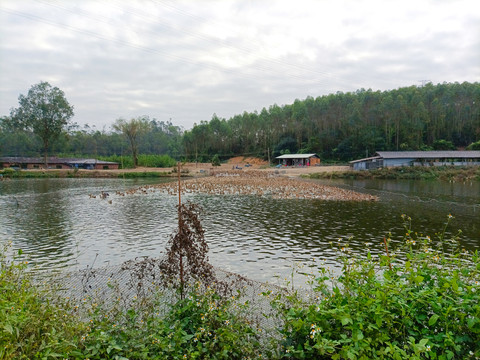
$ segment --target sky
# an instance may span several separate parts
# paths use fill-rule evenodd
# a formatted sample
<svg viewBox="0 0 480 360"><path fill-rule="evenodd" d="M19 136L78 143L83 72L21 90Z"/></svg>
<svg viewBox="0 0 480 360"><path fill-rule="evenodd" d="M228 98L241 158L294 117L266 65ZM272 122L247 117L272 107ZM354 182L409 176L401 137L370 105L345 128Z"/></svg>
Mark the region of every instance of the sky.
<svg viewBox="0 0 480 360"><path fill-rule="evenodd" d="M213 115L227 119L244 112L260 111L275 104L281 106L309 96L316 97L338 92L353 92L361 88L384 91L407 86L421 86L427 82L480 82L480 6L477 0L373 0L113 0L0 0L0 116L8 116L12 108L18 107L18 96L27 94L32 85L45 81L61 89L74 109L73 122L95 129L109 131L117 118L129 119L146 115L159 121L169 121L188 130L196 123L210 120Z"/></svg>

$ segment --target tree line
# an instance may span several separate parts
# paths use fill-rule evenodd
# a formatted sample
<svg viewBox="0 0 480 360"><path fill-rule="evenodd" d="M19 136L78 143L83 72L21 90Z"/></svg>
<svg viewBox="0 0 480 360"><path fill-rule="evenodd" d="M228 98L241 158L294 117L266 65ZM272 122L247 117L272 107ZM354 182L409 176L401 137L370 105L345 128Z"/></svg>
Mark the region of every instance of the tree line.
<svg viewBox="0 0 480 360"><path fill-rule="evenodd" d="M37 156L48 152L60 156L90 156L94 157L132 154L135 161L138 154L164 154L178 160L209 161L215 156L224 159L235 156L255 156L270 160L283 153L317 153L325 161L346 161L372 155L377 151L426 150L442 150L463 148L480 149L480 83L458 83L427 84L384 91L377 91L361 89L353 92L331 94L302 100L297 99L291 104L279 106L275 104L258 111L236 115L228 119L220 118L215 113L209 121L203 120L187 131L169 121L160 121L145 115L129 120L117 119L110 128L100 130L86 124L82 127L69 121L73 114L73 107L65 100L62 92L46 83L35 84L26 96L20 95L18 108L12 110L10 115L0 118L0 156ZM46 133L48 122L56 120L55 133ZM52 112L52 106L44 103L47 98L58 107ZM51 94L50 98L41 93Z"/></svg>
<svg viewBox="0 0 480 360"><path fill-rule="evenodd" d="M421 87L413 86L387 91L376 91L362 89L354 92L332 94L315 98L309 97L303 100L295 100L292 104L280 106L275 104L258 112L239 114L227 120L214 115L209 122L203 121L184 133L183 142L186 155L190 158L203 158L216 154L225 157L241 154L257 156L267 158L286 153L317 153L325 160L336 160L345 161L371 155L378 151L427 150L442 150L464 148L480 140L480 83L459 83L427 84Z"/></svg>

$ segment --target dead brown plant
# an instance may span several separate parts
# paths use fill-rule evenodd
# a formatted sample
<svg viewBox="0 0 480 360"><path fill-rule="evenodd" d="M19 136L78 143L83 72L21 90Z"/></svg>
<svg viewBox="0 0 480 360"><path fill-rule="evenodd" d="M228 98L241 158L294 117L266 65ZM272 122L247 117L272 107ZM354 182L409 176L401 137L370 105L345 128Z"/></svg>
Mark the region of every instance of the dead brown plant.
<svg viewBox="0 0 480 360"><path fill-rule="evenodd" d="M183 300L185 293L185 287L193 281L199 281L204 284L217 283L213 266L209 263L208 254L208 245L205 239L203 229L199 217L199 206L192 203L188 203L179 205L179 229L171 236L167 246L167 250L166 257L160 261L160 267L162 279L165 285L170 285L178 289L180 293L180 296Z"/></svg>

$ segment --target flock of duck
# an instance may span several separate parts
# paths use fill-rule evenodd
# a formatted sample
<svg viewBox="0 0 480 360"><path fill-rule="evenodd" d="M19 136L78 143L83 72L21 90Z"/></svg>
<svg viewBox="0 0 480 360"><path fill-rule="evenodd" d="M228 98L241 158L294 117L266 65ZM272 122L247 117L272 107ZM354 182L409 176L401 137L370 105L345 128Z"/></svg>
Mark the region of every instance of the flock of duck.
<svg viewBox="0 0 480 360"><path fill-rule="evenodd" d="M243 171L229 170L213 174L210 176L194 178L181 181L181 188L182 194L189 193L197 193L213 195L252 195L275 198L276 199L311 199L345 201L375 201L378 197L348 190L321 184L296 178L291 178L283 176L270 172L253 170L247 171ZM178 182L169 182L160 184L148 185L132 189L122 192L117 191L116 195L122 196L136 194L146 194L153 191L158 191L172 195L178 195ZM105 200L106 196L99 195Z"/></svg>

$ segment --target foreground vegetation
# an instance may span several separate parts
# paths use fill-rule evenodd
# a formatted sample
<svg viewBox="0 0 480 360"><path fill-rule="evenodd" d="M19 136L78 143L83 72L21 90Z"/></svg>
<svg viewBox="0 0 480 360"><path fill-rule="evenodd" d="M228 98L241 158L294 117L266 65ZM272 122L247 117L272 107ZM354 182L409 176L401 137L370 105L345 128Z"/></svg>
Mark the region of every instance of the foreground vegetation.
<svg viewBox="0 0 480 360"><path fill-rule="evenodd" d="M286 359L480 359L480 255L460 248L457 236L446 236L447 224L453 218L449 215L444 229L432 237L413 231L409 217L404 216L405 234L400 246L394 249L388 236L377 245L383 248L383 255L377 256L368 251L365 257L356 256L349 251L348 242L340 244L339 255L343 265L339 276L326 267L319 267L317 275L311 277L311 293L291 291L266 292L262 295L269 298L273 311L270 315L280 321L275 335L266 342L259 328L250 321L251 310L241 293L234 296L222 296L212 288L196 283L174 301L162 317L158 312L161 295L147 306L135 301L126 309L114 299L107 299L103 305L87 299L80 303L72 303L57 295L53 288L33 284L26 270L28 265L7 258L4 251L0 262L0 359L41 359L58 358L81 359L250 359L264 358Z"/></svg>

